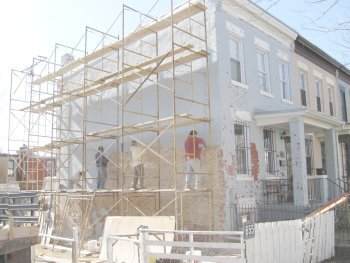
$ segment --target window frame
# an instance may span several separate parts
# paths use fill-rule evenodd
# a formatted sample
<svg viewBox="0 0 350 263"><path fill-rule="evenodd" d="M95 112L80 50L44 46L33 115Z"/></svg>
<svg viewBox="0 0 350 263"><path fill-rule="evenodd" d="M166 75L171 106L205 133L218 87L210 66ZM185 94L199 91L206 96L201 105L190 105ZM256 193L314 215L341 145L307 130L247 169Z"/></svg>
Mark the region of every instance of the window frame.
<svg viewBox="0 0 350 263"><path fill-rule="evenodd" d="M230 32L229 37L229 48L230 68L230 83L236 85L241 86L246 84L244 66L244 56L243 41L242 37L240 37ZM239 63L240 77L240 81L233 79L232 72L232 61L238 62ZM237 49L238 47L238 53L237 51L238 58L233 57L231 51L231 42L235 42Z"/></svg>
<svg viewBox="0 0 350 263"><path fill-rule="evenodd" d="M258 83L260 92L263 93L272 94L272 91L270 83L269 70L269 61L268 57L269 51L261 48L259 47L257 47L257 54L256 52L257 63ZM262 66L263 64L264 69L260 69L259 56L260 55L262 55L263 61ZM262 89L261 85L260 78L260 72L263 76L263 77L265 85Z"/></svg>
<svg viewBox="0 0 350 263"><path fill-rule="evenodd" d="M267 177L272 176L276 177L278 172L277 167L277 155L275 141L275 132L273 128L266 125L263 129L263 136L264 150L265 170L265 174ZM269 137L265 137L265 136L268 132L269 133ZM267 142L269 142L269 145L267 145Z"/></svg>
<svg viewBox="0 0 350 263"><path fill-rule="evenodd" d="M322 101L323 99L323 93L322 80L320 78L316 77L315 81L316 97L316 107L318 112L322 112L324 108Z"/></svg>
<svg viewBox="0 0 350 263"><path fill-rule="evenodd" d="M279 79L281 93L281 97L283 101L290 102L292 102L291 87L290 89L289 78L289 62L284 60L282 60L280 59L278 63ZM281 68L282 64L284 67L284 79L281 78ZM284 93L288 94L288 96L286 97L284 97ZM282 85L285 84L285 86ZM284 86L285 88L285 89L283 88Z"/></svg>
<svg viewBox="0 0 350 263"><path fill-rule="evenodd" d="M313 144L313 138L310 136L306 136L305 139L305 149L307 172L307 176L310 176L315 175L314 159Z"/></svg>
<svg viewBox="0 0 350 263"><path fill-rule="evenodd" d="M304 107L308 107L308 97L307 92L308 88L307 77L307 71L300 69L299 70L298 75L298 79L300 94L301 106ZM303 93L304 91L305 101L305 106L303 103Z"/></svg>
<svg viewBox="0 0 350 263"><path fill-rule="evenodd" d="M334 86L330 84L328 84L328 98L329 108L329 112L330 116L336 116L335 106L334 93Z"/></svg>
<svg viewBox="0 0 350 263"><path fill-rule="evenodd" d="M7 170L8 174L6 175L9 177L14 177L15 175L15 160L11 159L8 159ZM13 171L12 172L10 175L9 171Z"/></svg>
<svg viewBox="0 0 350 263"><path fill-rule="evenodd" d="M247 177L251 176L251 160L250 137L250 126L248 122L242 121L235 121L234 124L235 147L236 167L236 176L239 177ZM240 128L241 126L242 134L237 134L236 129L239 125ZM241 135L243 140L239 140ZM240 141L242 144L241 146L239 143Z"/></svg>
<svg viewBox="0 0 350 263"><path fill-rule="evenodd" d="M341 120L346 122L348 121L348 117L346 101L346 95L345 88L342 86L340 86L339 91L340 104L341 116Z"/></svg>

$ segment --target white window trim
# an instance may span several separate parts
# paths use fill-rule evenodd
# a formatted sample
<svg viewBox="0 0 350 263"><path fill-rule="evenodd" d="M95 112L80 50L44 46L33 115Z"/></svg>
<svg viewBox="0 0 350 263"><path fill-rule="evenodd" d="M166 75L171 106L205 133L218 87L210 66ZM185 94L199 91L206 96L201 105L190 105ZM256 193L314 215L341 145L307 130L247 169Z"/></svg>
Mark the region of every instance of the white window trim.
<svg viewBox="0 0 350 263"><path fill-rule="evenodd" d="M287 66L285 74L286 74L286 84L288 88L289 94L289 95L290 100L283 98L283 94L281 90L280 92L281 92L282 101L284 102L288 102L288 104L293 104L293 103L290 99L292 99L292 92L291 87L292 89L290 82L289 66L289 61L287 60L280 59L278 63L278 67L280 67L280 64L283 63ZM281 79L278 80L281 81ZM290 102L292 103L289 103Z"/></svg>
<svg viewBox="0 0 350 263"><path fill-rule="evenodd" d="M252 120L252 117L250 112L246 111L237 110L231 107L231 115L233 119L234 123L237 122L246 122L250 124Z"/></svg>
<svg viewBox="0 0 350 263"><path fill-rule="evenodd" d="M246 174L237 174L236 176L236 180L239 181L254 181L254 177Z"/></svg>
<svg viewBox="0 0 350 263"><path fill-rule="evenodd" d="M331 84L327 82L327 89L328 105L331 102L333 106L333 117L336 117L337 116L336 111L335 102L336 104L335 99L335 87ZM330 99L329 92L330 89L331 91L332 102Z"/></svg>
<svg viewBox="0 0 350 263"><path fill-rule="evenodd" d="M288 56L287 53L285 53L280 50L278 50L277 55L278 58L282 61L286 63L290 63L288 62L290 61Z"/></svg>
<svg viewBox="0 0 350 263"><path fill-rule="evenodd" d="M267 94L271 94L272 96L272 89L270 81L269 63L269 55L268 57L269 51L265 49L257 48L257 55L259 51L263 53L264 53L264 59L265 67L266 73L265 71L266 77L266 85L267 91L261 90L260 88L260 91L265 93ZM257 74L259 72L259 68L258 70Z"/></svg>
<svg viewBox="0 0 350 263"><path fill-rule="evenodd" d="M265 52L269 52L270 51L269 44L266 42L256 37L255 38L255 43L256 47L261 49L265 51Z"/></svg>
<svg viewBox="0 0 350 263"><path fill-rule="evenodd" d="M271 93L267 92L263 90L260 90L260 94L271 98L274 98L274 95Z"/></svg>
<svg viewBox="0 0 350 263"><path fill-rule="evenodd" d="M334 80L327 77L326 78L326 83L332 86L335 86L335 81Z"/></svg>
<svg viewBox="0 0 350 263"><path fill-rule="evenodd" d="M322 78L320 78L315 75L314 74L315 78L315 86L316 92L315 90L316 98L319 97L320 97L321 109L320 113L321 112L324 112L324 106L323 99L324 101L323 94L323 83ZM319 85L318 87L317 84L318 82L319 84ZM317 87L320 89L318 91ZM318 93L319 91L319 95L318 97Z"/></svg>
<svg viewBox="0 0 350 263"><path fill-rule="evenodd" d="M244 30L238 27L232 23L228 21L226 21L226 27L229 32L230 33L231 33L236 36L240 38L244 38L245 37L245 33Z"/></svg>
<svg viewBox="0 0 350 263"><path fill-rule="evenodd" d="M230 31L229 34L229 43L230 41L230 40L234 40L238 41L239 47L239 56L240 60L239 60L241 68L240 67L241 75L241 82L239 82L232 80L232 77L230 77L231 81L231 83L234 82L235 84L238 83L245 85L246 84L245 73L244 53L243 40L244 34L243 35L243 36L239 34L235 34L235 32ZM231 56L229 55L230 60L231 60ZM237 85L237 86L242 87L241 85ZM244 31L242 32L244 33ZM231 61L230 62L231 64ZM248 86L247 87L248 89Z"/></svg>
<svg viewBox="0 0 350 263"><path fill-rule="evenodd" d="M302 101L300 101L301 107L304 108L308 108L310 105L309 100L309 96L308 92L309 88L308 77L308 71L301 67L299 67L298 72L298 88L300 93L300 90L305 90L306 102L307 106L302 105ZM301 89L300 83L300 79L301 72L304 76L304 89Z"/></svg>
<svg viewBox="0 0 350 263"><path fill-rule="evenodd" d="M231 79L231 85L233 85L233 86L245 89L248 89L248 85L244 84L245 83L238 82L234 80Z"/></svg>
<svg viewBox="0 0 350 263"><path fill-rule="evenodd" d="M293 101L287 100L282 98L281 101L287 104L293 105Z"/></svg>
<svg viewBox="0 0 350 263"><path fill-rule="evenodd" d="M314 70L313 73L314 77L316 77L318 79L322 80L323 78L323 76L321 72Z"/></svg>
<svg viewBox="0 0 350 263"><path fill-rule="evenodd" d="M246 132L247 137L246 140L248 152L247 156L248 158L247 163L248 167L248 171L252 171L251 153L250 145L250 122L242 120L245 122L249 124L249 127ZM249 181L254 179L252 175L253 174L236 174L236 179L242 181ZM241 122L243 121L238 119L237 121ZM234 125L236 122L236 120L234 120ZM236 145L235 147L235 152L236 150Z"/></svg>
<svg viewBox="0 0 350 263"><path fill-rule="evenodd" d="M298 61L297 64L299 69L301 69L306 72L308 71L308 66L300 61Z"/></svg>

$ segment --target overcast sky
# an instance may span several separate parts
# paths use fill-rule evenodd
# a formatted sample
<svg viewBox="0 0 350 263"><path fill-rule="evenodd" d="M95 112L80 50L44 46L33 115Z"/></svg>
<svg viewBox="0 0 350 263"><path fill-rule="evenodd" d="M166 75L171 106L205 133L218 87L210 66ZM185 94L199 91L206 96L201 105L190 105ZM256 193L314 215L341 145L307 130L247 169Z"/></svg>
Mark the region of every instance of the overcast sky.
<svg viewBox="0 0 350 263"><path fill-rule="evenodd" d="M0 130L0 151L6 151L7 145L7 128L9 93L10 87L11 69L23 70L31 65L33 57L42 56L48 57L52 52L56 43L74 46L85 32L85 26L89 26L105 32L115 20L121 9L123 3L146 13L157 1L153 0L51 0L2 0L0 4L0 30L1 34L0 49L0 122L3 126ZM341 62L345 64L349 61L348 56L337 43L348 40L348 31L327 34L315 29L315 25L321 25L330 28L339 21L349 19L346 16L349 11L350 1L344 0L334 9L321 18L317 18L328 6L306 4L312 0L254 0L282 21L293 28L303 36L318 46ZM163 14L168 9L170 0L158 0L159 4L154 8L153 13ZM174 0L175 4L183 1ZM309 22L315 20L315 24Z"/></svg>

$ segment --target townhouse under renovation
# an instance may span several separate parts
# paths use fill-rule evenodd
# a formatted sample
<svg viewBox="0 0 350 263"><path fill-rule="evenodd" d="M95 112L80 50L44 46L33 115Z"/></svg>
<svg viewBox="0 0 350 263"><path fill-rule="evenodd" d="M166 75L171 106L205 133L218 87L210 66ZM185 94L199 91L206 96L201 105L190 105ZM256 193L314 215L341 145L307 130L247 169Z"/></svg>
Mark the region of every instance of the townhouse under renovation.
<svg viewBox="0 0 350 263"><path fill-rule="evenodd" d="M244 221L258 222L294 219L342 194L342 189L347 187L349 180L350 147L348 122L350 94L350 73L348 69L302 37L298 33L251 2L239 0L187 1L176 8L169 0L170 12L160 17L155 17L124 5L120 15L107 33L87 27L81 41L74 47L58 44L49 58L35 57L31 66L22 71L12 70L11 82L9 145L9 156L15 156L14 176L22 191L36 191L41 199L40 233L66 237L72 235L74 226L79 228L81 240L102 236L106 216L172 217L175 230L241 230ZM186 165L184 142L193 129L208 143L201 157L201 189L185 189ZM144 188L139 190L132 189L133 171L131 148L132 141L136 141L142 150L139 156L144 166ZM101 145L109 160L106 188L97 190L98 172L95 155ZM277 211L282 206L291 211L299 211L290 216ZM269 207L277 210L272 214Z"/></svg>

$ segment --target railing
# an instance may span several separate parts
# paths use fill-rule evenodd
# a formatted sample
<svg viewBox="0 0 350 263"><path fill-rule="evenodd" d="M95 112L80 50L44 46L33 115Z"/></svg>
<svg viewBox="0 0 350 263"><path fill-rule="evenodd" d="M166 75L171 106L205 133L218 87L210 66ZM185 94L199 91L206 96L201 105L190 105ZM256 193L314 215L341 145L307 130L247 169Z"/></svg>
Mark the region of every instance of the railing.
<svg viewBox="0 0 350 263"><path fill-rule="evenodd" d="M78 263L79 251L79 237L78 232L79 232L77 227L73 227L73 238L65 238L56 236L41 234L38 235L44 238L49 238L55 240L61 241L68 242L72 243L72 263Z"/></svg>
<svg viewBox="0 0 350 263"><path fill-rule="evenodd" d="M275 203L292 202L293 200L293 184L292 180L284 179L268 179L264 180L261 180L262 191L263 197L263 201L267 203Z"/></svg>
<svg viewBox="0 0 350 263"><path fill-rule="evenodd" d="M350 178L344 177L342 177L347 179L344 179L338 178L338 180L337 184L341 186L344 190L344 192L349 193L350 191Z"/></svg>
<svg viewBox="0 0 350 263"><path fill-rule="evenodd" d="M187 262L200 262L204 261L213 262L229 262L233 263L238 262L246 262L245 249L245 242L243 236L243 232L233 231L178 231L152 230L145 228L138 229L138 239L133 239L121 236L109 236L107 239L107 263L113 263L116 258L119 262L118 254L114 254L113 246L119 241L128 241L138 246L139 256L139 261L136 259L132 262L155 262L159 259L184 260ZM165 236L169 234L177 238L175 240L165 240Z"/></svg>
<svg viewBox="0 0 350 263"><path fill-rule="evenodd" d="M327 175L317 175L313 176L307 176L308 195L308 199L310 203L317 203L321 204L326 202L334 198L347 191L342 185L344 185L341 180L337 183L328 178ZM261 184L263 199L262 201L265 203L293 203L293 181L288 179L267 179L265 180L261 180Z"/></svg>
<svg viewBox="0 0 350 263"><path fill-rule="evenodd" d="M36 213L39 209L38 202L38 197L37 193L33 192L10 192L8 193L0 193L0 212L1 210L0 218L0 222L5 223L11 224L15 224L17 226L21 225L28 224L34 225L38 223L38 214Z"/></svg>

